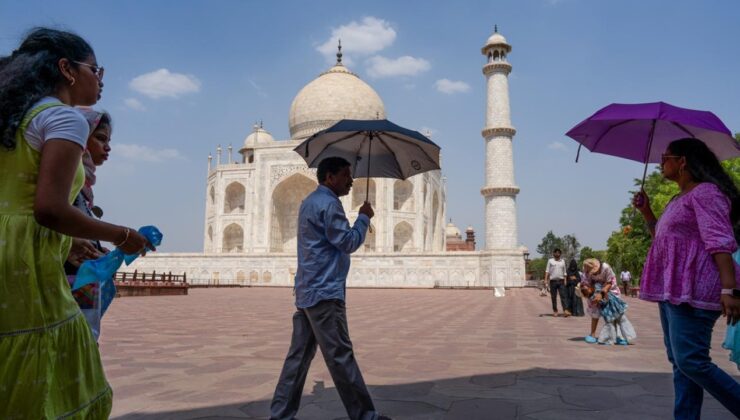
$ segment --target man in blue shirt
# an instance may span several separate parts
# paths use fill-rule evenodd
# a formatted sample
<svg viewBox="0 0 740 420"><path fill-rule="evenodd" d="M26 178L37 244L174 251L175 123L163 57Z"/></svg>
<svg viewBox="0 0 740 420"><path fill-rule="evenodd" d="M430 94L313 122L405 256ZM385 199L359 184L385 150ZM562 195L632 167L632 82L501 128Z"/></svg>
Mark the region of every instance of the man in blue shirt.
<svg viewBox="0 0 740 420"><path fill-rule="evenodd" d="M293 419L297 413L307 374L318 345L350 419L375 420L383 417L376 412L356 361L348 332L345 303L345 287L350 265L350 254L356 251L363 243L374 211L367 201L361 206L354 226L350 226L338 197L349 194L353 182L350 170L350 163L340 157L329 157L320 162L316 173L320 185L301 204L298 220L298 267L295 279L296 311L293 317L293 331L291 343L271 405L271 420Z"/></svg>

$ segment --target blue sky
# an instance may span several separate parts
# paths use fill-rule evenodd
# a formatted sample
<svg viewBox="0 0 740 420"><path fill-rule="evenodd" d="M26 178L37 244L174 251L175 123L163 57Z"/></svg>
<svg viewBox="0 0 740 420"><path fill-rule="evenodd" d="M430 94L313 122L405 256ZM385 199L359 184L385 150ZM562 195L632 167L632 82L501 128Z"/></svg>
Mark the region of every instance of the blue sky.
<svg viewBox="0 0 740 420"><path fill-rule="evenodd" d="M512 46L510 92L513 123L517 130L514 145L520 242L533 250L547 231L575 234L582 244L602 250L611 231L616 229L620 210L626 205L633 178L641 176L643 167L637 163L585 152L575 164L576 144L563 135L569 128L610 102L649 102L661 100L680 106L714 111L734 133L740 130L740 24L740 1L640 1L544 0L443 2L427 1L316 1L0 1L0 54L9 54L30 27L44 25L73 30L92 43L100 64L106 66L104 95L98 106L113 113L114 128L111 160L99 170L96 198L108 221L130 225L157 224L165 233L164 251L201 251L202 246L207 156L218 144L239 146L259 119L277 139L288 139L288 112L293 96L330 65L332 51L322 47L340 32L351 68L380 94L390 120L414 129L431 128L434 140L443 147L443 171L448 180L448 214L459 227L474 226L481 247L484 238L483 199L478 192L483 185L485 86L480 49L496 24ZM168 90L155 90L151 81L167 81Z"/></svg>

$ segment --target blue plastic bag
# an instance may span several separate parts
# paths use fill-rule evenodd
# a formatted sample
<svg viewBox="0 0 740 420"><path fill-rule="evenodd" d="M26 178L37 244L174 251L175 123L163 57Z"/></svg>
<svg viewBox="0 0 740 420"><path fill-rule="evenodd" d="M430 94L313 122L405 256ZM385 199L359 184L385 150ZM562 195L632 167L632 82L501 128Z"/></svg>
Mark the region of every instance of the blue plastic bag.
<svg viewBox="0 0 740 420"><path fill-rule="evenodd" d="M113 280L113 276L118 269L124 262L129 266L140 254L132 254L124 255L120 248L116 249L98 259L85 261L79 268L72 290L78 289L88 284L98 282L100 286L99 291L101 298L101 317L105 312L116 294L116 289ZM152 245L156 247L160 245L163 237L162 234L155 226L144 226L137 231L147 238Z"/></svg>
<svg viewBox="0 0 740 420"><path fill-rule="evenodd" d="M734 325L728 325L725 339L721 346L725 349L730 350L730 361L734 362L738 366L738 370L740 370L740 321ZM740 266L740 248L733 255L735 262Z"/></svg>
<svg viewBox="0 0 740 420"><path fill-rule="evenodd" d="M735 362L740 371L740 321L736 325L728 325L725 339L722 345L723 349L730 350L730 361Z"/></svg>

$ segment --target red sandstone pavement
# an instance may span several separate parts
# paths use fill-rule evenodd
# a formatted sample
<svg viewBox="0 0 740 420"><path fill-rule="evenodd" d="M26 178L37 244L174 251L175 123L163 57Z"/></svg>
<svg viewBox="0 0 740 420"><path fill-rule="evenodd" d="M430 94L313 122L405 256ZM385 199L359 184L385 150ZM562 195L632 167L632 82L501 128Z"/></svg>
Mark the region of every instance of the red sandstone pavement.
<svg viewBox="0 0 740 420"><path fill-rule="evenodd" d="M656 305L629 298L629 315L638 333L638 344L629 347L589 345L581 340L590 325L587 318L553 318L550 314L550 301L531 289L508 290L505 298L495 298L489 290L387 290L349 289L347 303L350 331L358 360L378 410L396 419L670 419L673 395L670 368L666 360ZM113 418L174 419L215 418L267 418L269 403L290 341L293 296L288 288L244 288L240 289L194 289L189 296L135 297L116 299L104 320L101 349L108 378L114 390ZM308 377L299 415L302 420L347 418L322 358L317 354ZM725 332L725 324L717 323L712 354L717 364L728 372L739 373L719 344ZM704 406L705 419L734 418L707 394Z"/></svg>

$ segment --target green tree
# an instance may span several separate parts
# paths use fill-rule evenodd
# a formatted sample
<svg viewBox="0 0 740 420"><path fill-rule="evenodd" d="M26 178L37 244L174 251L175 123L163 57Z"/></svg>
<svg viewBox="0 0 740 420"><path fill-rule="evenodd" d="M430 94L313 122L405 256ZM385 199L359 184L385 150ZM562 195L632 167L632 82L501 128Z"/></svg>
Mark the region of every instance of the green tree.
<svg viewBox="0 0 740 420"><path fill-rule="evenodd" d="M543 238L540 244L537 246L536 251L545 258L549 258L552 254L553 250L557 248L562 250L564 246L562 238L557 236L550 230Z"/></svg>
<svg viewBox="0 0 740 420"><path fill-rule="evenodd" d="M605 261L607 252L606 250L594 250L590 247L586 246L581 249L578 260L579 269L581 269L584 261L589 258L595 258L601 261Z"/></svg>
<svg viewBox="0 0 740 420"><path fill-rule="evenodd" d="M548 258L547 256L542 257L530 260L529 267L529 271L533 273L534 278L539 280L544 278L544 274Z"/></svg>

